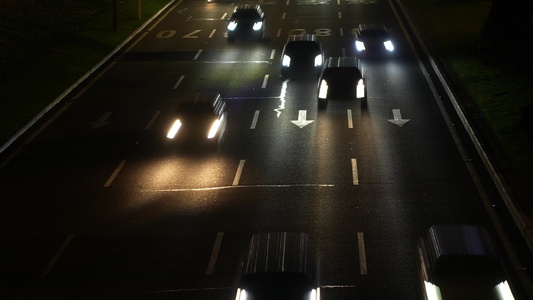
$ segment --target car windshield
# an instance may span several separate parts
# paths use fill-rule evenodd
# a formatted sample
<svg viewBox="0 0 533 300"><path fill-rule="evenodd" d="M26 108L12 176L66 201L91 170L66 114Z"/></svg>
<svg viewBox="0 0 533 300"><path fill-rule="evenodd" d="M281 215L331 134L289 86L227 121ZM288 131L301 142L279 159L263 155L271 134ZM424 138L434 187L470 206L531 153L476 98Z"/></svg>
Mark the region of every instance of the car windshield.
<svg viewBox="0 0 533 300"><path fill-rule="evenodd" d="M362 78L360 71L354 67L337 67L333 68L328 68L324 70L322 78L328 82L329 84L334 83L355 83L357 80Z"/></svg>
<svg viewBox="0 0 533 300"><path fill-rule="evenodd" d="M241 10L237 10L232 16L233 19L260 19L260 17L257 12L256 10L247 9L243 9Z"/></svg>
<svg viewBox="0 0 533 300"><path fill-rule="evenodd" d="M286 47L286 54L292 57L292 56L296 56L313 57L319 54L320 54L320 47L316 42L310 41L295 41L293 42L289 42Z"/></svg>
<svg viewBox="0 0 533 300"><path fill-rule="evenodd" d="M388 32L382 29L368 29L366 30L361 31L361 37L366 38L376 38L374 39L381 38L387 38L388 36Z"/></svg>

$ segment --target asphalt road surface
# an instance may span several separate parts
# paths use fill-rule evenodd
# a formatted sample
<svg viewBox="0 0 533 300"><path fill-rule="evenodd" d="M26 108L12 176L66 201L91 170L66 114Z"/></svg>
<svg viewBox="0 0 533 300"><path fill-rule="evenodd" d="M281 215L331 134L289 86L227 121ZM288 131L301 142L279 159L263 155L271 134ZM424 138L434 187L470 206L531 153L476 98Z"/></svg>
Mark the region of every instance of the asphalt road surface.
<svg viewBox="0 0 533 300"><path fill-rule="evenodd" d="M417 241L432 224L468 223L484 225L494 236L511 273L513 287L521 294L523 281L513 272L512 257L495 229L501 225L520 259L522 244L504 209L494 209L489 203L501 208L497 193L474 150L464 134L445 97L439 97L441 87L433 84L413 38L409 38L397 10L386 0L260 1L266 17L266 37L261 42L239 41L229 44L225 36L227 21L236 4L185 0L176 2L73 93L5 158L0 171L0 235L1 239L0 266L4 299L234 299L234 282L238 264L253 232L284 231L309 233L320 255L322 299L418 299ZM317 108L317 81L312 79L286 79L280 76L280 52L289 35L315 33L326 47L326 56L354 56L355 49L351 31L360 23L372 22L387 25L395 39L396 51L391 58L362 60L368 81L368 106L364 109L358 101L332 101L324 111ZM199 91L218 91L230 108L225 137L217 152L183 148L164 140L177 102L192 97ZM499 222L495 227L493 213Z"/></svg>

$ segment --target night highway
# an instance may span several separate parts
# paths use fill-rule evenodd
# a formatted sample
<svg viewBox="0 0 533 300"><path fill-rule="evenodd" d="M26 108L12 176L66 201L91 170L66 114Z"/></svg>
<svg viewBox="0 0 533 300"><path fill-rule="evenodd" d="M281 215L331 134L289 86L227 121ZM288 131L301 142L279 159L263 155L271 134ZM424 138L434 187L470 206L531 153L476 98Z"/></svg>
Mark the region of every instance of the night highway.
<svg viewBox="0 0 533 300"><path fill-rule="evenodd" d="M227 42L227 25L236 3L181 0L172 4L69 96L1 161L0 178L2 205L0 212L0 275L6 283L1 299L235 299L235 279L240 261L254 232L308 232L319 254L322 299L419 299L417 243L432 224L482 224L493 236L511 278L511 286L517 299L527 299L529 279L517 269L517 262L527 259L521 239L476 151L460 123L412 35L399 7L386 0L293 0L248 2L261 5L266 17L264 40ZM367 80L367 107L356 101L332 100L324 110L317 106L317 81L313 78L285 78L280 75L280 53L289 35L316 34L325 48L326 56L354 56L356 52L352 32L360 23L380 23L385 25L395 40L395 54L385 58L361 59ZM201 91L218 92L229 107L225 135L218 150L189 149L165 139L177 104Z"/></svg>

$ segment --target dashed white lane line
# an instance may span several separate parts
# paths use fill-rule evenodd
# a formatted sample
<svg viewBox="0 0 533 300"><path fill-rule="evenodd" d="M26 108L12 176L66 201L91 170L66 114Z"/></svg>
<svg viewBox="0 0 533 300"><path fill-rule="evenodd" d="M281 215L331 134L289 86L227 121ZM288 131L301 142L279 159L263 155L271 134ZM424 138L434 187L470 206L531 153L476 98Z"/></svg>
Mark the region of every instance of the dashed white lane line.
<svg viewBox="0 0 533 300"><path fill-rule="evenodd" d="M266 88L268 81L269 77L268 73L267 75L265 75L262 86L262 88Z"/></svg>
<svg viewBox="0 0 533 300"><path fill-rule="evenodd" d="M258 118L260 111L258 110L256 110L254 114L254 116L251 124L250 129L255 129L256 127L256 123L257 125Z"/></svg>
<svg viewBox="0 0 533 300"><path fill-rule="evenodd" d="M357 166L357 162L355 158L352 158L351 161L352 167L353 185L359 185L358 173Z"/></svg>
<svg viewBox="0 0 533 300"><path fill-rule="evenodd" d="M357 233L358 245L359 254L360 268L360 274L363 275L367 275L368 273L366 260L366 256L364 239L364 235L361 231Z"/></svg>
<svg viewBox="0 0 533 300"><path fill-rule="evenodd" d="M181 83L185 76L183 74L177 81L175 85L174 84L173 89L177 89L178 87Z"/></svg>
<svg viewBox="0 0 533 300"><path fill-rule="evenodd" d="M279 28L277 32L276 37L278 37L278 39L281 35L281 28Z"/></svg>
<svg viewBox="0 0 533 300"><path fill-rule="evenodd" d="M286 17L286 12L283 12L281 19L284 20Z"/></svg>
<svg viewBox="0 0 533 300"><path fill-rule="evenodd" d="M347 110L348 127L349 129L353 128L353 123L352 110L350 109Z"/></svg>
<svg viewBox="0 0 533 300"><path fill-rule="evenodd" d="M149 130L154 123L157 118L161 112L162 111L156 111L153 116L145 127L145 130Z"/></svg>
<svg viewBox="0 0 533 300"><path fill-rule="evenodd" d="M201 54L203 50L202 49L198 50L198 51L194 57L193 60L197 60L200 55Z"/></svg>
<svg viewBox="0 0 533 300"><path fill-rule="evenodd" d="M216 29L213 29L208 38L212 38L216 31Z"/></svg>
<svg viewBox="0 0 533 300"><path fill-rule="evenodd" d="M221 18L221 19L225 19L227 15L227 13L224 13Z"/></svg>
<svg viewBox="0 0 533 300"><path fill-rule="evenodd" d="M211 255L208 266L206 270L206 275L212 275L214 270L214 267L216 263L219 251L222 241L224 233L223 232L219 232L214 243Z"/></svg>
<svg viewBox="0 0 533 300"><path fill-rule="evenodd" d="M276 49L272 49L270 57L271 60L274 59L276 51Z"/></svg>
<svg viewBox="0 0 533 300"><path fill-rule="evenodd" d="M107 181L104 185L104 187L109 187L125 164L126 162L126 160L122 160L119 165L111 175Z"/></svg>
<svg viewBox="0 0 533 300"><path fill-rule="evenodd" d="M342 38L344 35L344 33L343 28L339 28L339 33Z"/></svg>
<svg viewBox="0 0 533 300"><path fill-rule="evenodd" d="M40 278L46 278L66 249L72 240L75 236L74 234L69 234L65 240L63 242L50 261L40 275Z"/></svg>
<svg viewBox="0 0 533 300"><path fill-rule="evenodd" d="M237 186L239 183L240 179L243 169L245 162L245 160L240 160L237 170L237 171L232 184L233 186Z"/></svg>

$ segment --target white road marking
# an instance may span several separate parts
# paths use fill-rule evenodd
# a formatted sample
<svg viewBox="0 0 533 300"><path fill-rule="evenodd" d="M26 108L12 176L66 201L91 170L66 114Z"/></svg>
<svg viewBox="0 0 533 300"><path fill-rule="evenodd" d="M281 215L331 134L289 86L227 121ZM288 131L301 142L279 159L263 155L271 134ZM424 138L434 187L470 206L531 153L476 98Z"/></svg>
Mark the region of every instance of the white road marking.
<svg viewBox="0 0 533 300"><path fill-rule="evenodd" d="M216 29L213 29L210 35L209 34L209 38L212 38L216 31Z"/></svg>
<svg viewBox="0 0 533 300"><path fill-rule="evenodd" d="M260 111L258 110L256 110L254 114L254 116L251 124L250 129L255 129L256 127L256 123L257 125L258 118Z"/></svg>
<svg viewBox="0 0 533 300"><path fill-rule="evenodd" d="M279 28L277 32L277 33L276 37L280 37L281 33L281 28Z"/></svg>
<svg viewBox="0 0 533 300"><path fill-rule="evenodd" d="M162 111L156 111L153 116L148 123L145 128L145 130L146 130L150 129L153 124L161 112Z"/></svg>
<svg viewBox="0 0 533 300"><path fill-rule="evenodd" d="M177 89L180 84L184 78L186 76L182 75L177 81L175 85L174 84L173 89Z"/></svg>
<svg viewBox="0 0 533 300"><path fill-rule="evenodd" d="M286 17L286 13L285 11L282 15L281 19L284 20Z"/></svg>
<svg viewBox="0 0 533 300"><path fill-rule="evenodd" d="M201 54L203 50L202 49L198 50L198 51L194 57L193 60L197 60L200 55Z"/></svg>
<svg viewBox="0 0 533 300"><path fill-rule="evenodd" d="M122 168L125 165L126 161L127 160L122 160L118 167L115 170L111 175L110 177L104 185L104 187L109 187Z"/></svg>
<svg viewBox="0 0 533 300"><path fill-rule="evenodd" d="M287 0L286 3L287 7L290 3L290 0Z"/></svg>
<svg viewBox="0 0 533 300"><path fill-rule="evenodd" d="M341 19L342 19L342 16L341 12L338 12L338 18Z"/></svg>
<svg viewBox="0 0 533 300"><path fill-rule="evenodd" d="M363 275L367 275L367 270L366 255L365 250L364 235L361 231L357 233L358 245L359 252L360 268L360 274Z"/></svg>
<svg viewBox="0 0 533 300"><path fill-rule="evenodd" d="M225 19L227 15L227 13L224 13L222 17L221 18L221 19Z"/></svg>
<svg viewBox="0 0 533 300"><path fill-rule="evenodd" d="M269 77L268 73L267 75L265 75L262 86L262 88L266 88Z"/></svg>
<svg viewBox="0 0 533 300"><path fill-rule="evenodd" d="M355 158L353 158L351 159L352 169L353 181L353 185L359 185L358 173L357 166L357 162Z"/></svg>
<svg viewBox="0 0 533 300"><path fill-rule="evenodd" d="M353 120L352 113L351 109L348 109L347 112L348 124L348 128L353 128Z"/></svg>
<svg viewBox="0 0 533 300"><path fill-rule="evenodd" d="M301 128L303 128L308 125L314 122L314 120L307 120L307 110L299 110L298 116L298 120L291 120L292 123Z"/></svg>
<svg viewBox="0 0 533 300"><path fill-rule="evenodd" d="M339 28L339 33L341 37L345 35L344 34L343 28Z"/></svg>
<svg viewBox="0 0 533 300"><path fill-rule="evenodd" d="M75 236L74 234L69 234L65 240L63 242L43 271L40 275L40 278L46 278L66 249L72 240Z"/></svg>
<svg viewBox="0 0 533 300"><path fill-rule="evenodd" d="M220 247L224 233L220 231L217 235L212 251L209 263L205 274L208 275L212 275L213 273L214 267L217 260L218 255Z"/></svg>
<svg viewBox="0 0 533 300"><path fill-rule="evenodd" d="M276 51L276 49L272 49L270 57L271 60L274 59Z"/></svg>
<svg viewBox="0 0 533 300"><path fill-rule="evenodd" d="M240 179L243 169L245 162L245 160L241 160L239 163L239 165L235 176L232 184L233 186L237 186L239 183Z"/></svg>

